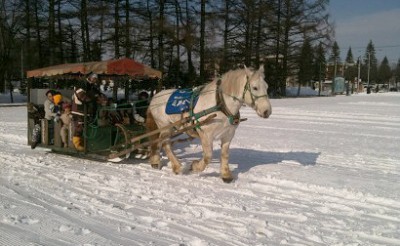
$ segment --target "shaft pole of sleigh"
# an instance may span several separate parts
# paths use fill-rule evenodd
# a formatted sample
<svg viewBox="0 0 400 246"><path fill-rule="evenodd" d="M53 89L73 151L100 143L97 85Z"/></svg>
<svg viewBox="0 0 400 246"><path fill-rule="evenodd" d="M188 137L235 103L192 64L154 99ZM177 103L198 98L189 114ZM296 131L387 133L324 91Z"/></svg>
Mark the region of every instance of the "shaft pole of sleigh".
<svg viewBox="0 0 400 246"><path fill-rule="evenodd" d="M216 117L216 114L211 114L205 119L201 121L182 128L178 129L174 131L169 135L152 141L147 141L142 143L136 144L134 143L151 136L159 133L162 131L180 126L192 120L192 117L187 117L174 123L167 126L142 135L137 137L131 138L131 142L135 144L131 147L119 152L110 154L108 157L110 161L111 160L130 153L138 149L139 148L146 147L155 143L159 143L171 138L175 137L189 130L202 125L209 123L212 119Z"/></svg>

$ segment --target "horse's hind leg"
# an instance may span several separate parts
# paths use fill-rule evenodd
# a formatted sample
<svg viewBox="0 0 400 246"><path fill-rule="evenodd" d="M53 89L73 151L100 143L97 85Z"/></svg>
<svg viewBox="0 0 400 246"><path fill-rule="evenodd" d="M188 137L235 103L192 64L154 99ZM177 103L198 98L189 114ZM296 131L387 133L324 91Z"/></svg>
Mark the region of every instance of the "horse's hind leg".
<svg viewBox="0 0 400 246"><path fill-rule="evenodd" d="M224 182L229 183L233 180L233 177L229 167L229 153L230 141L222 141L221 144L221 162L220 167L221 177Z"/></svg>

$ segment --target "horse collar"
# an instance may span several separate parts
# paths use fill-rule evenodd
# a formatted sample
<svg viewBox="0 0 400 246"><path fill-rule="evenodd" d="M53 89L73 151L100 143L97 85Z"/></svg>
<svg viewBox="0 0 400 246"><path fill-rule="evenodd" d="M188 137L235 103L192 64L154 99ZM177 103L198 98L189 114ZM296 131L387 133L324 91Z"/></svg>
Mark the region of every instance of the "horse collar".
<svg viewBox="0 0 400 246"><path fill-rule="evenodd" d="M226 105L225 101L223 97L223 93L220 87L222 82L221 79L218 79L217 84L216 93L216 97L217 107L219 107L220 111L224 113L228 118L229 121L231 125L238 125L240 122L240 113L238 110L237 114L233 115L229 110Z"/></svg>

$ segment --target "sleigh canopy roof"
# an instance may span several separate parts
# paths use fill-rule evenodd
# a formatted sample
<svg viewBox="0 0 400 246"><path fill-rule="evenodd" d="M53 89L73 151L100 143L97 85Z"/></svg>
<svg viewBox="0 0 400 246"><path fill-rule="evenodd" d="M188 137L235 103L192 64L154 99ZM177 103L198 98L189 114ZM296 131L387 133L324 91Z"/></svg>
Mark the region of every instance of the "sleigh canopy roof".
<svg viewBox="0 0 400 246"><path fill-rule="evenodd" d="M72 74L81 74L85 75L87 74L94 73L108 75L122 75L129 76L135 78L146 78L161 79L162 75L161 71L151 68L143 64L137 62L132 59L124 58L124 59L101 61L95 62L73 63L63 64L46 67L28 71L27 76L28 78L37 77L45 77L61 75Z"/></svg>

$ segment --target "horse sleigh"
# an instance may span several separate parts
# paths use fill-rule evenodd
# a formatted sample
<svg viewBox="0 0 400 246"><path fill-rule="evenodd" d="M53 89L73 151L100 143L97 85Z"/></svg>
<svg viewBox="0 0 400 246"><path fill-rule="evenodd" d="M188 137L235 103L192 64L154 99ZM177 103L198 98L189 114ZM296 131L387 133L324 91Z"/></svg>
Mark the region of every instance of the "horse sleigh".
<svg viewBox="0 0 400 246"><path fill-rule="evenodd" d="M221 143L221 177L224 182L231 182L233 178L228 164L229 154L229 146L236 129L241 121L239 110L243 104L252 107L261 118L268 118L271 113L271 107L267 93L267 84L264 80L264 71L262 66L257 71L245 67L244 69L231 70L208 84L194 90L179 90L173 89L161 91L153 96L147 110L147 117L145 125L137 122L124 123L118 122L104 126L97 125L85 117L84 124L84 152L78 152L73 147L63 148L56 140L56 126L53 130L53 142L49 142L49 137L45 133L50 131L46 126L42 127L42 140L39 146L59 153L73 155L84 158L91 158L109 161L122 161L134 153L143 149L149 149L149 158L152 168L161 168L160 150L162 146L172 165L172 171L177 174L182 173L183 169L181 163L172 151L172 144L175 137L185 133L191 137L199 138L203 149L203 155L201 159L193 162L190 169L195 172L202 172L211 161L213 149L213 141L219 139ZM117 95L118 86L124 85L125 97L133 89L132 83L149 79L155 86L162 75L157 71L144 66L141 73L133 71L128 65L135 61L125 58L123 64L117 60L112 65L106 64L101 71L91 63L62 65L57 66L57 74L53 75L55 68L51 67L40 69L40 75L36 69L28 73L28 77L32 79L47 80L47 83L41 82L39 87L32 81L28 83L28 103L37 103L38 94L44 93L45 85L54 86L66 81L76 80L76 75L80 78L85 74L95 72L103 77L114 81L113 97ZM97 114L102 111L123 110L134 110L135 100L129 102L125 99L123 104L115 104L111 107L99 107ZM35 123L28 113L28 142L31 142L31 136ZM147 90L152 90L156 87L149 88L151 83L146 83ZM62 92L66 94L72 93L67 89ZM71 89L74 83L69 83ZM121 78L126 80L122 82Z"/></svg>

